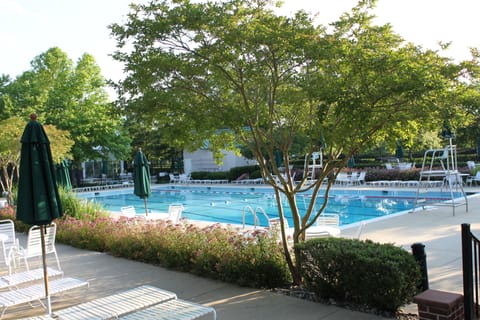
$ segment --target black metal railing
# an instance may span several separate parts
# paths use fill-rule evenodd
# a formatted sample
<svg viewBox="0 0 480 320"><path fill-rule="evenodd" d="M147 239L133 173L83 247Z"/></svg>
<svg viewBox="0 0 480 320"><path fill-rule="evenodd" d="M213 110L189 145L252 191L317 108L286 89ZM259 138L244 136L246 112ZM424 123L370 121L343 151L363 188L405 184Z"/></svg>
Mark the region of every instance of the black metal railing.
<svg viewBox="0 0 480 320"><path fill-rule="evenodd" d="M463 275L464 299L464 312L465 320L473 320L474 316L479 317L479 275L480 267L479 263L480 249L480 241L471 233L470 224L462 224L461 232L462 236L462 253Z"/></svg>

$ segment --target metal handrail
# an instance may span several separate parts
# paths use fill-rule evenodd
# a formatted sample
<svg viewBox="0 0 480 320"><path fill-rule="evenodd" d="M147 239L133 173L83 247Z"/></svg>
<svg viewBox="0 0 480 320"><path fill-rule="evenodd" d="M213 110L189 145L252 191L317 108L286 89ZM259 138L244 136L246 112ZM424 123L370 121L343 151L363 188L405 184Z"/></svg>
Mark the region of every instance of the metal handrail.
<svg viewBox="0 0 480 320"><path fill-rule="evenodd" d="M464 314L465 320L474 320L474 307L475 309L475 316L478 317L480 312L479 307L479 284L480 264L479 260L480 250L480 240L471 233L469 224L464 223L462 226L462 254L464 297Z"/></svg>
<svg viewBox="0 0 480 320"><path fill-rule="evenodd" d="M244 230L246 223L246 215L249 211L253 216L254 226L254 230L260 223L260 222L258 218L257 213L260 213L264 215L268 222L270 220L269 217L263 208L259 206L254 209L250 206L248 205L243 208L242 213L242 227Z"/></svg>

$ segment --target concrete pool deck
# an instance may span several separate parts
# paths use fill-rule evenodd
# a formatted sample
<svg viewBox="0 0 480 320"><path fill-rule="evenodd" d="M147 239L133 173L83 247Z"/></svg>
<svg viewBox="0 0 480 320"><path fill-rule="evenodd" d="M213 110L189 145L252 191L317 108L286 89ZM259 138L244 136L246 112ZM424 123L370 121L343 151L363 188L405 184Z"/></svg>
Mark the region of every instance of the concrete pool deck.
<svg viewBox="0 0 480 320"><path fill-rule="evenodd" d="M172 271L155 266L120 258L113 257L107 254L77 249L57 243L57 249L65 275L90 281L90 288L86 290L76 290L62 297L56 297L52 301L54 311L62 308L145 284L153 285L163 289L175 292L181 298L215 307L219 319L237 320L244 319L260 319L264 320L299 319L343 320L352 319L385 319L375 315L348 310L344 308L307 301L264 290L259 290L241 287L184 273ZM460 227L462 223L469 223L473 232L480 235L480 196L469 197L469 211L465 212L465 206L457 207L454 216L451 207L437 207L427 211L417 211L366 224L360 239L370 239L377 242L393 243L410 251L412 243L424 243L426 252L430 288L452 292L462 293L461 248ZM3 319L16 319L27 316L43 314L41 307L33 309L26 304L16 308L9 308ZM405 312L416 313L416 305L409 305L404 308ZM355 233L356 228L348 228L341 232L347 236ZM480 188L465 188L469 192L479 192ZM25 236L19 235L21 242L25 242Z"/></svg>

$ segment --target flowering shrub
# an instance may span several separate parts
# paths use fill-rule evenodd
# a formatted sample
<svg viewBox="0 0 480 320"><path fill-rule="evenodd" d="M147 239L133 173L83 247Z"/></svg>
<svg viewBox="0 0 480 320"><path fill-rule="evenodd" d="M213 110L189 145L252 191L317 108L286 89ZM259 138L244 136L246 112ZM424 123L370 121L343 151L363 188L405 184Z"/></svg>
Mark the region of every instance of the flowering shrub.
<svg viewBox="0 0 480 320"><path fill-rule="evenodd" d="M113 255L175 269L246 286L261 288L269 288L285 286L291 282L290 274L286 264L281 246L272 235L264 231L255 231L244 234L231 226L213 225L206 227L200 227L194 224L184 223L174 224L168 221L147 221L140 219L122 219L98 218L93 221L81 220L70 217L57 220L57 238L59 242L65 243L76 247L103 252L108 252Z"/></svg>
<svg viewBox="0 0 480 320"><path fill-rule="evenodd" d="M30 226L20 221L16 221L15 219L16 215L16 207L14 206L7 205L6 207L0 208L0 220L7 219L13 220L15 225L15 230L19 232L24 232L25 234L28 230Z"/></svg>

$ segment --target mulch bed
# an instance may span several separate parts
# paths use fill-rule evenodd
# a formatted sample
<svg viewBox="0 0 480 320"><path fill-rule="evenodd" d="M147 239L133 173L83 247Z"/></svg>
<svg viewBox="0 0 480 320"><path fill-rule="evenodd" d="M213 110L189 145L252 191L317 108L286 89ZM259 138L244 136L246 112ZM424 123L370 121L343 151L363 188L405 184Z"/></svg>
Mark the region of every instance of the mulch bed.
<svg viewBox="0 0 480 320"><path fill-rule="evenodd" d="M329 305L333 305L344 308L349 310L356 311L378 315L387 318L402 320L417 320L419 319L417 314L398 312L395 314L389 313L391 312L380 311L376 309L365 306L358 305L345 303L339 303L332 299L328 300L322 299L318 297L312 292L307 291L302 288L278 288L273 290L273 292L297 298L325 304Z"/></svg>

